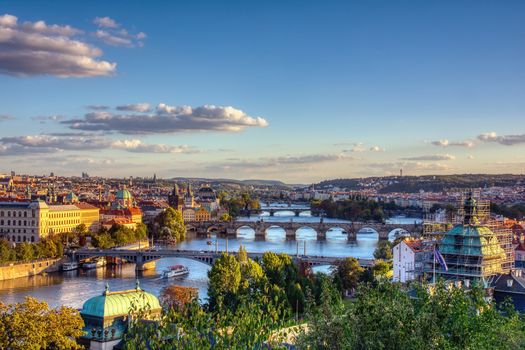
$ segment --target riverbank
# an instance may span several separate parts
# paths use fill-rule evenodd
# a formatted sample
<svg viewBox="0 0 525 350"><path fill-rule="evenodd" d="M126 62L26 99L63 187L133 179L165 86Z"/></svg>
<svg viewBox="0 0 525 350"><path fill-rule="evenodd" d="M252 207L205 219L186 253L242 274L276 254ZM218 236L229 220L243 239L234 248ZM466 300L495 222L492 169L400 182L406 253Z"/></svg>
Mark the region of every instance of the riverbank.
<svg viewBox="0 0 525 350"><path fill-rule="evenodd" d="M44 273L48 273L55 272L59 271L62 263L62 259L57 258L55 259L48 259L38 260L30 262L24 263L12 263L0 266L0 280L7 280L19 278L24 277L28 277Z"/></svg>

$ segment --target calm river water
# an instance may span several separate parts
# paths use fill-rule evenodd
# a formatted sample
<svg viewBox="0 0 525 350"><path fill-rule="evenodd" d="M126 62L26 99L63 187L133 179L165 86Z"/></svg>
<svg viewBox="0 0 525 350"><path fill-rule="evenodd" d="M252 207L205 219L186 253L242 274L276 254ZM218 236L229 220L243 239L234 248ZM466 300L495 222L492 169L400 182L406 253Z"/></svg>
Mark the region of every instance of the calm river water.
<svg viewBox="0 0 525 350"><path fill-rule="evenodd" d="M114 291L134 288L137 277L143 289L156 295L167 285L172 284L195 287L199 290L199 297L204 300L207 296L207 273L210 267L202 263L187 259L168 258L157 261L156 269L142 272L136 275L134 265L110 266L95 270L62 272L4 281L0 281L0 300L5 303L21 302L28 295L47 302L53 307L64 305L80 308L84 301L103 292L106 284ZM377 244L377 232L358 233L357 243L348 243L346 235L339 229L335 229L328 233L326 241L317 241L315 231L303 228L298 230L295 241L286 240L282 229L276 228L269 229L264 240L256 240L252 230L248 228L241 228L236 239L211 238L218 241L219 250L225 250L227 245L229 251L237 251L242 243L249 252L262 252L269 251L295 254L298 250L307 254L328 256L370 258ZM319 218L311 217L309 212L302 213L300 217L293 217L291 212L279 212L273 217L263 215L238 219L247 221L260 220L279 222L293 220L297 222L317 222ZM183 279L161 279L160 275L164 269L175 264L185 264L191 273ZM178 245L178 249L207 250L215 250L215 244L208 246L206 238L190 238ZM413 223L415 219L405 218L395 218L391 221L398 223ZM345 222L340 220L325 219L325 222ZM329 267L318 267L323 271L327 271Z"/></svg>

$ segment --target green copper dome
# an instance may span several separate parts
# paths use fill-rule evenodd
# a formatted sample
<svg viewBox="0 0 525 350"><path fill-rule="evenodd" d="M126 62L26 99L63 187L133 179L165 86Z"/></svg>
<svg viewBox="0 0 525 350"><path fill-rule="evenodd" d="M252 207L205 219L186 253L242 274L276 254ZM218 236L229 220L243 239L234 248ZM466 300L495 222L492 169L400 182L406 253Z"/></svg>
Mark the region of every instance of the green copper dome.
<svg viewBox="0 0 525 350"><path fill-rule="evenodd" d="M118 191L117 192L116 196L118 200L125 200L132 199L132 196L130 192L126 189L122 189Z"/></svg>
<svg viewBox="0 0 525 350"><path fill-rule="evenodd" d="M498 256L502 254L504 255L504 251L498 243L496 235L487 227L481 226L469 226L457 225L448 232L447 232L438 246L442 254L454 254L480 256Z"/></svg>
<svg viewBox="0 0 525 350"><path fill-rule="evenodd" d="M107 317L112 317L126 315L130 313L130 311L151 310L157 310L161 308L159 301L157 297L138 288L138 289L116 292L109 292L106 288L106 292L102 295L91 298L85 302L80 313L83 315L93 316L102 318Z"/></svg>

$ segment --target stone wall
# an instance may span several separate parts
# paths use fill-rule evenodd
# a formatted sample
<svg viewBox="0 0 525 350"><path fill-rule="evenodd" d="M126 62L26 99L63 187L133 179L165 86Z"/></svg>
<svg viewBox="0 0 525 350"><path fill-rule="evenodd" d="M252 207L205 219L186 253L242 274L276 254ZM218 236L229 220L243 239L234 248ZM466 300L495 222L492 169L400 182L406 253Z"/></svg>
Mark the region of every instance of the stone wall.
<svg viewBox="0 0 525 350"><path fill-rule="evenodd" d="M39 274L46 272L46 273L59 271L61 266L61 259L50 259L46 260L40 260L32 262L26 263L14 263L7 265L0 266L0 280L5 280L31 276Z"/></svg>

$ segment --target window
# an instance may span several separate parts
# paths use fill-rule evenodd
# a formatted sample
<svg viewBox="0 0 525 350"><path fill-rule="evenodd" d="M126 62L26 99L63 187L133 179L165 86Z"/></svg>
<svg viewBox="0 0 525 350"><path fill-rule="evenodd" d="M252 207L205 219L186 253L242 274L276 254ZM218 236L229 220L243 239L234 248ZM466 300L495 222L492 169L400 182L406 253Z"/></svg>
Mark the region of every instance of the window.
<svg viewBox="0 0 525 350"><path fill-rule="evenodd" d="M4 217L4 211L0 211L0 217Z"/></svg>

